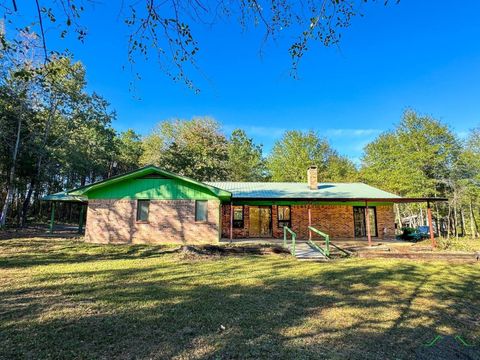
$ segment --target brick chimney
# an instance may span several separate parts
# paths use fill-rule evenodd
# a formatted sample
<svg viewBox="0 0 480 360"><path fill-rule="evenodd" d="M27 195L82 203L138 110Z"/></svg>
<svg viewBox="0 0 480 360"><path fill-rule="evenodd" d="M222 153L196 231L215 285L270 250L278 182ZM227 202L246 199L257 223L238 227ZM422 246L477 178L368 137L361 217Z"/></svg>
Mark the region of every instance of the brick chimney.
<svg viewBox="0 0 480 360"><path fill-rule="evenodd" d="M307 180L308 186L310 190L317 190L318 188L318 171L317 167L312 165L312 166L309 167L307 171Z"/></svg>

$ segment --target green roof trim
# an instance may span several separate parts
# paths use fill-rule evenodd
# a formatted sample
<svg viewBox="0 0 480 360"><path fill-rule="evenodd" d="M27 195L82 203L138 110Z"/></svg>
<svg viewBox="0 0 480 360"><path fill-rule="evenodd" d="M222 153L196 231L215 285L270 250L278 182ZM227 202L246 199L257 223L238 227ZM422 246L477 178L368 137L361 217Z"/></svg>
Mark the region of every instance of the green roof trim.
<svg viewBox="0 0 480 360"><path fill-rule="evenodd" d="M68 191L66 192L70 195L81 196L83 195L88 197L88 194L96 190L122 182L126 180L139 178L147 175L154 174L160 175L192 185L203 189L209 192L216 197L222 200L227 200L231 198L231 193L223 189L218 188L214 186L197 181L190 178L178 175L161 169L153 165L149 165L142 168L126 173L115 176L101 181Z"/></svg>
<svg viewBox="0 0 480 360"><path fill-rule="evenodd" d="M71 195L63 191L61 192L56 193L48 195L47 195L41 198L41 200L46 201L52 201L71 202L79 202L86 203L88 200L88 198L84 196L79 196Z"/></svg>

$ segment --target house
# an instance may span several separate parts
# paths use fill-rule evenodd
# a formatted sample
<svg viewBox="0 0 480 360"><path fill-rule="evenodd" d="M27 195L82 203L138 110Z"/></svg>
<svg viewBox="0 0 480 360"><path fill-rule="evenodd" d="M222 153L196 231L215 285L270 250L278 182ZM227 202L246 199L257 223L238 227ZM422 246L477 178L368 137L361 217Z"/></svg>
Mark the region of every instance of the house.
<svg viewBox="0 0 480 360"><path fill-rule="evenodd" d="M419 198L407 199L362 183L318 183L318 169L313 166L307 169L306 183L267 182L201 182L163 170L154 166L147 166L137 170L69 191L48 196L44 199L55 201L79 201L87 204L85 241L96 243L216 243L223 239L282 238L285 226L295 232L300 239L308 237L308 227L312 226L334 238L358 238L368 240L372 238L391 238L395 236L395 221L393 204L400 202L429 202L441 199Z"/></svg>

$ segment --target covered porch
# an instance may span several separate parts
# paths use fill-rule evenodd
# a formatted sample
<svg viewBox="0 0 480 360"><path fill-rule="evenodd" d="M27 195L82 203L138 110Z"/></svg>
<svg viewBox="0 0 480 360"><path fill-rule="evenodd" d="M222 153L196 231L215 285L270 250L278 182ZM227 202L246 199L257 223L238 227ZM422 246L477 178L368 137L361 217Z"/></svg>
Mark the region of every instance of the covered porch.
<svg viewBox="0 0 480 360"><path fill-rule="evenodd" d="M56 224L56 211L59 204L68 204L68 203L77 205L79 208L79 213L77 231L78 234L82 234L84 231L84 226L86 218L86 208L88 205L88 201L86 197L70 195L65 192L59 192L52 194L48 195L41 198L42 201L46 201L50 202L50 220L48 226L48 231L51 235L55 231L61 229L65 229L65 225L63 225L57 229Z"/></svg>
<svg viewBox="0 0 480 360"><path fill-rule="evenodd" d="M429 234L432 246L436 246L431 207L431 203L435 201L447 201L442 198L403 198L385 199L356 199L349 201L327 201L268 199L261 200L237 199L228 204L222 204L222 231L221 242L248 242L282 244L285 228L294 233L298 242L316 239L321 239L323 235L328 235L331 241L348 247L357 246L378 246L386 243L391 244L401 244L406 242L396 239L397 229L393 207L394 203L425 203L429 229Z"/></svg>

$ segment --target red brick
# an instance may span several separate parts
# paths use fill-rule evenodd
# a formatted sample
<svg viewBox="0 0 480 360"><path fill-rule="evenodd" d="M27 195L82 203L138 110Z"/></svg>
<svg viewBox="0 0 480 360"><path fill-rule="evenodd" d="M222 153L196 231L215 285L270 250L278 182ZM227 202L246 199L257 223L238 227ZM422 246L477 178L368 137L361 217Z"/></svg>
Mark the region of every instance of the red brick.
<svg viewBox="0 0 480 360"><path fill-rule="evenodd" d="M311 207L312 226L328 234L333 238L354 238L353 207L349 205L291 205L291 218L292 230L297 233L298 239L304 239L308 238L308 208ZM390 238L395 236L393 205L376 206L378 238ZM233 229L233 238L249 238L249 205L244 205L244 227L240 229L236 228ZM230 238L230 204L222 205L222 237L226 238ZM277 206L273 204L272 209L272 234L274 238L283 238L283 229L278 227Z"/></svg>
<svg viewBox="0 0 480 360"><path fill-rule="evenodd" d="M149 208L149 221L145 223L136 222L136 200L89 200L86 227L86 241L96 243L187 243L191 244L198 243L217 243L219 239L219 201L208 200L208 222L195 222L195 200L151 200Z"/></svg>

